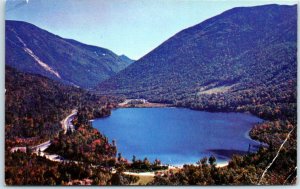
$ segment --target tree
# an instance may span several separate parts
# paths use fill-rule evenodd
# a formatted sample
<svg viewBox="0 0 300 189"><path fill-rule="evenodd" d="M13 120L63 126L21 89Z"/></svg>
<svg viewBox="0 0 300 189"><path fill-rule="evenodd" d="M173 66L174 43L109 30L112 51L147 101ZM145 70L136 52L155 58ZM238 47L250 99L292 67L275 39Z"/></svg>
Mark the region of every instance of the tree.
<svg viewBox="0 0 300 189"><path fill-rule="evenodd" d="M209 163L211 166L215 166L216 159L213 155L212 156L211 155L209 159Z"/></svg>
<svg viewBox="0 0 300 189"><path fill-rule="evenodd" d="M27 144L26 146L26 152L27 154L31 154L32 152L31 146L30 148Z"/></svg>
<svg viewBox="0 0 300 189"><path fill-rule="evenodd" d="M201 159L200 162L202 166L207 164L207 157L205 157Z"/></svg>
<svg viewBox="0 0 300 189"><path fill-rule="evenodd" d="M155 159L154 164L155 165L157 166L161 164L161 161L157 159Z"/></svg>
<svg viewBox="0 0 300 189"><path fill-rule="evenodd" d="M149 170L151 166L151 164L149 160L148 161L147 157L145 157L143 162L144 166L145 169Z"/></svg>
<svg viewBox="0 0 300 189"><path fill-rule="evenodd" d="M122 154L120 153L118 153L118 161L121 161L122 157Z"/></svg>

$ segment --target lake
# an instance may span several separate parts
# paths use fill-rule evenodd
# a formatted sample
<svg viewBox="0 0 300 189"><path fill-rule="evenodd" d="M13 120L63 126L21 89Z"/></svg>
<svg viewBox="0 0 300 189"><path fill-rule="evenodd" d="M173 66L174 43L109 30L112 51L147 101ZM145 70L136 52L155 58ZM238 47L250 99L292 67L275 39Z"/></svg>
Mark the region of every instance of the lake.
<svg viewBox="0 0 300 189"><path fill-rule="evenodd" d="M248 134L253 125L264 120L249 114L237 113L214 113L202 111L198 111L182 108L120 108L113 111L110 117L95 120L92 125L100 131L100 132L108 137L110 141L116 140L118 152L124 157L131 161L133 155L142 160L146 157L152 161L156 158L160 159L163 164L180 165L187 163L196 163L201 157L213 155L217 158L217 162L221 163L229 160L234 153L243 154L248 152L249 143L251 146L251 151L255 151L260 143L250 139Z"/></svg>

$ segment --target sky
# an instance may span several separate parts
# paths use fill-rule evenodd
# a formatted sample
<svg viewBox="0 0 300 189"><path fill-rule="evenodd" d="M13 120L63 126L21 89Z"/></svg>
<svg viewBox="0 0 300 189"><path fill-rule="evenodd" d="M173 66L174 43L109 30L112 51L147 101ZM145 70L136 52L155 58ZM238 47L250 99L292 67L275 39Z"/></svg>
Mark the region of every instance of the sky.
<svg viewBox="0 0 300 189"><path fill-rule="evenodd" d="M6 0L6 20L16 20L25 21L33 24L50 32L65 38L74 39L84 43L109 49L119 55L124 54L130 58L137 60L183 29L190 27L234 7L238 7L253 6L267 4L285 4L292 5L297 3L297 0L197 0Z"/></svg>

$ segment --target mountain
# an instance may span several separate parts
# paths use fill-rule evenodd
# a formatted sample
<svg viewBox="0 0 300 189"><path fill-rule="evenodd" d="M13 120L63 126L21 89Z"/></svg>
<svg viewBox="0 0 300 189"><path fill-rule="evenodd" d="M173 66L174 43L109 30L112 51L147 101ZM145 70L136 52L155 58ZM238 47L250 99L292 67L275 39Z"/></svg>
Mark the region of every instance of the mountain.
<svg viewBox="0 0 300 189"><path fill-rule="evenodd" d="M39 74L55 80L85 88L89 88L94 86L100 82L114 75L121 70L128 66L132 61L128 58L123 56L119 56L107 49L102 48L81 43L74 40L66 39L57 36L26 22L16 21L6 21L6 36L5 40L6 44L6 65L13 67L20 71Z"/></svg>
<svg viewBox="0 0 300 189"><path fill-rule="evenodd" d="M129 65L135 61L133 60L132 60L125 55L120 55L122 56L119 56L122 61L125 62Z"/></svg>
<svg viewBox="0 0 300 189"><path fill-rule="evenodd" d="M146 98L151 101L167 102L182 106L188 106L192 108L218 110L224 109L233 110L244 108L245 106L260 105L273 102L278 103L295 102L296 97L297 61L297 6L275 5L265 5L263 6L234 8L194 26L181 31L116 75L101 83L96 89L109 94L115 94L138 98Z"/></svg>

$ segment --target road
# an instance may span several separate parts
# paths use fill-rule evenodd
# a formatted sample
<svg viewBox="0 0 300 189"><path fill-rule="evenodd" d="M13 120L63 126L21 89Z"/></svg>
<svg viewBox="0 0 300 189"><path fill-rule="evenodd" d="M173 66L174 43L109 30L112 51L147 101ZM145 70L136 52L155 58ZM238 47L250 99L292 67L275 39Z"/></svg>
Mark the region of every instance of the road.
<svg viewBox="0 0 300 189"><path fill-rule="evenodd" d="M44 156L48 159L52 161L60 162L65 161L60 155L54 154L49 154L45 153L45 150L51 145L51 141L49 140L45 142L37 145L36 146L32 146L29 148L33 151L31 152L34 153L40 156ZM65 135L69 129L72 133L75 129L74 126L72 123L72 121L74 117L77 113L78 111L75 109L73 109L71 114L69 114L62 122L61 121L64 132ZM16 150L22 149L26 149L26 147L15 147L11 149L11 152L18 151Z"/></svg>
<svg viewBox="0 0 300 189"><path fill-rule="evenodd" d="M64 161L64 158L62 156L55 154L48 154L43 152L51 145L51 141L50 140L36 146L31 147L31 149L34 151L32 152L38 154L36 155L44 156L48 159L52 161L55 161L60 162ZM72 125L72 121L74 117L77 113L78 111L75 109L73 109L71 113L61 122L62 124L63 129L65 135L69 129L72 133L75 129L75 128L73 124Z"/></svg>
<svg viewBox="0 0 300 189"><path fill-rule="evenodd" d="M31 150L34 152L38 152L40 150L42 152L43 152L51 145L51 141L49 140L41 144L34 146L31 147Z"/></svg>
<svg viewBox="0 0 300 189"><path fill-rule="evenodd" d="M62 122L62 125L64 130L64 134L66 134L69 129L72 133L75 129L74 126L74 124L73 126L72 121L74 117L77 113L78 111L75 109L73 109L71 114L66 117Z"/></svg>

